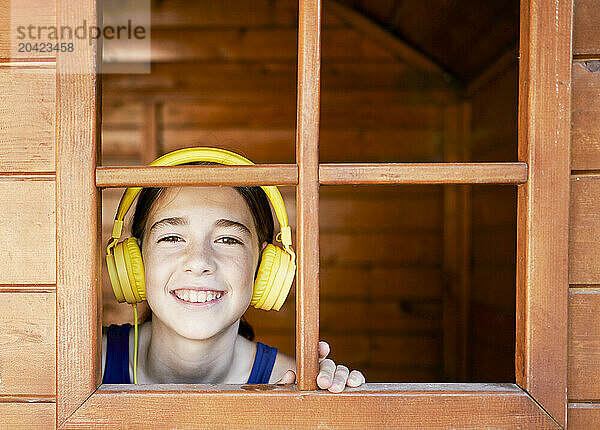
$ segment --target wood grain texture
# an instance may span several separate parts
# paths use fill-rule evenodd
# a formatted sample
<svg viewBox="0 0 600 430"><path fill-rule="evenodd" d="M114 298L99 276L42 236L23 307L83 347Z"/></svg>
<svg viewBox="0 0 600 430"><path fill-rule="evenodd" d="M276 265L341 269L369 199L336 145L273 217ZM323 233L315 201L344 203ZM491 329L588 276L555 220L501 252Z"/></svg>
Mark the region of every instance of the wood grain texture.
<svg viewBox="0 0 600 430"><path fill-rule="evenodd" d="M470 307L469 291L470 287L471 235L471 187L451 185L444 187L443 208L443 268L446 282L442 297L443 315L443 364L445 380L465 381L467 376L469 311ZM470 103L458 103L446 107L444 114L444 161L449 162L464 162L470 160L470 137L471 107Z"/></svg>
<svg viewBox="0 0 600 430"><path fill-rule="evenodd" d="M321 35L321 0L301 0L299 10L298 43L297 125L296 134L296 161L298 165L298 185L296 195L297 233L297 260L296 341L297 383L300 390L313 390L317 388L316 377L318 370L319 311L319 258L320 254L319 213L319 155L318 151L319 137L320 103Z"/></svg>
<svg viewBox="0 0 600 430"><path fill-rule="evenodd" d="M227 128L242 127L252 129L293 128L295 123L295 106L291 104L266 104L259 100L251 105L212 103L189 103L185 101L169 101L164 103L163 126L170 129L191 128ZM422 130L439 128L441 121L441 109L433 104L424 104L390 103L379 104L375 110L372 105L360 104L349 110L347 105L339 104L322 106L321 127L328 129L343 128L350 125L355 128L386 129L393 123L395 127ZM129 124L141 124L140 119L134 116L120 115L115 111L122 123Z"/></svg>
<svg viewBox="0 0 600 430"><path fill-rule="evenodd" d="M435 130L418 130L392 127L385 129L353 128L349 124L348 128L320 129L320 162L430 162L441 161L441 133ZM162 147L165 152L192 146L203 146L220 147L242 154L256 163L294 163L294 128L259 128L248 129L241 126L229 128L165 128L159 133ZM126 126L115 128L103 127L103 166L123 164L124 159L132 159L141 164L139 156L143 142L143 129L137 125L132 127ZM344 142L344 152L339 151L339 142ZM111 158L118 161L110 162Z"/></svg>
<svg viewBox="0 0 600 430"><path fill-rule="evenodd" d="M56 405L53 403L34 403L4 402L0 401L0 427L13 430L29 430L34 428L45 429L51 429L56 428Z"/></svg>
<svg viewBox="0 0 600 430"><path fill-rule="evenodd" d="M575 170L587 170L600 168L600 61L574 61L573 66L573 87L572 110L572 157L571 168Z"/></svg>
<svg viewBox="0 0 600 430"><path fill-rule="evenodd" d="M569 354L568 369L568 391L569 401L586 401L592 399L600 399L600 288L569 288L569 339L568 350Z"/></svg>
<svg viewBox="0 0 600 430"><path fill-rule="evenodd" d="M41 41L50 42L47 38L41 40L37 31L38 27L44 26L55 25L56 17L56 2L52 0L33 0L28 2L14 1L8 1L3 3L0 13L0 29L1 27L4 35L0 39L0 62L16 61L21 62L38 62L54 61L55 57L53 52L44 53L39 50L30 49L28 53L24 48L23 52L19 52L19 43L31 43L31 45ZM33 26L32 33L29 32L27 26ZM47 31L41 34L48 35ZM20 32L18 27L22 27Z"/></svg>
<svg viewBox="0 0 600 430"><path fill-rule="evenodd" d="M521 2L520 37L519 113L519 160L529 164L528 182L518 187L517 270L516 381L562 426L566 426L568 249L569 211L571 63L572 59L572 0L552 2L532 0Z"/></svg>
<svg viewBox="0 0 600 430"><path fill-rule="evenodd" d="M527 164L520 162L513 163L409 163L361 164L357 163L335 164L321 164L319 168L320 183L325 185L342 184L365 184L392 183L425 184L482 183L522 184L527 180Z"/></svg>
<svg viewBox="0 0 600 430"><path fill-rule="evenodd" d="M293 388L270 385L237 388L230 386L185 386L204 395L191 395L180 391L184 386L143 386L134 391L125 389L121 386L104 385L63 425L65 429L129 427L127 428L147 428L147 411L160 410L160 414L152 414L154 428L190 427L197 426L209 427L230 426L237 428L264 427L287 428L315 428L320 427L353 428L446 428L451 427L468 428L477 427L558 429L558 425L530 399L528 395L513 385L475 384L465 386L460 384L368 384L343 394L329 394L325 392L302 393ZM235 410L236 414L224 414L223 410ZM273 404L277 409L277 418L273 417Z"/></svg>
<svg viewBox="0 0 600 430"><path fill-rule="evenodd" d="M598 212L600 205L597 197L600 190L600 175L594 173L574 175L571 179L570 227L569 243L569 283L574 284L600 284L600 270L598 266L600 255L600 247L598 243L600 220Z"/></svg>
<svg viewBox="0 0 600 430"><path fill-rule="evenodd" d="M190 102L199 101L229 104L245 102L255 104L261 100L284 106L288 103L294 104L296 76L296 66L293 62L287 63L263 60L259 62L232 63L214 62L182 62L152 63L152 74L140 75L126 74L129 66L120 73L111 74L105 77L105 94L112 100L140 101L159 97L167 101L177 99ZM323 83L322 101L326 105L333 105L359 98L386 103L416 103L429 101L442 102L451 100L456 97L456 92L439 76L424 75L410 65L394 61L351 61L332 61L324 65L321 78Z"/></svg>
<svg viewBox="0 0 600 430"><path fill-rule="evenodd" d="M152 29L152 41L151 52L129 49L122 45L115 46L111 58L112 62L126 63L150 61L155 62L200 61L203 62L249 62L253 61L294 62L297 56L296 49L297 33L294 28L250 28L241 33L234 29L206 29L184 28L177 31ZM358 57L382 60L392 60L393 56L376 44L351 29L341 28L328 29L326 42L323 48L328 59L343 60L351 60Z"/></svg>
<svg viewBox="0 0 600 430"><path fill-rule="evenodd" d="M141 167L97 167L96 172L96 186L101 187L148 186L212 185L295 185L298 181L298 167L294 165L260 165L258 166L177 166L169 167L163 166Z"/></svg>
<svg viewBox="0 0 600 430"><path fill-rule="evenodd" d="M54 396L56 392L56 357L55 350L56 336L55 303L56 296L52 293L9 293L1 292L0 297L0 350L0 396L11 395L15 396L40 395Z"/></svg>
<svg viewBox="0 0 600 430"><path fill-rule="evenodd" d="M600 8L595 0L574 0L573 35L573 55L579 58L594 58L598 59L600 56L600 31L597 24L600 20Z"/></svg>
<svg viewBox="0 0 600 430"><path fill-rule="evenodd" d="M568 421L569 429L574 430L586 430L597 429L600 422L600 403L568 403Z"/></svg>
<svg viewBox="0 0 600 430"><path fill-rule="evenodd" d="M101 335L100 290L99 286L101 253L97 241L101 233L99 192L95 186L95 168L99 150L97 146L100 135L99 77L95 74L96 54L96 45L80 40L75 42L75 52L59 55L57 59L56 152L57 293L57 411L56 422L58 427L74 412L97 387L101 376ZM97 25L97 14L98 6L95 0L77 1L58 2L57 11L57 25L68 25L85 20L89 26Z"/></svg>
<svg viewBox="0 0 600 430"><path fill-rule="evenodd" d="M14 180L10 177L0 177L0 201L11 203L3 205L2 217L4 221L0 225L0 234L3 239L0 243L0 252L3 256L0 273L0 284L54 284L56 280L56 244L55 199L55 181L43 180Z"/></svg>
<svg viewBox="0 0 600 430"><path fill-rule="evenodd" d="M56 72L54 67L44 68L7 66L0 63L0 91L2 98L0 102L0 115L2 122L0 129L0 172L53 172L55 168L54 163L55 117L54 112L55 106Z"/></svg>

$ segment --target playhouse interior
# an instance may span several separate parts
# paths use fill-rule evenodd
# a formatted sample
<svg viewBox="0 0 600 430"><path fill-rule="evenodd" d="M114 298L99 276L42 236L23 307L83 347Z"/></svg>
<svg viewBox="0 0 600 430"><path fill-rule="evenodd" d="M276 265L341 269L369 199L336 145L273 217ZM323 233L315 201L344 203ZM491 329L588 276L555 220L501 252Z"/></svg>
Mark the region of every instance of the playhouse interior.
<svg viewBox="0 0 600 430"><path fill-rule="evenodd" d="M516 185L421 185L320 186L320 338L331 343L333 360L362 370L369 382L515 381ZM319 157L321 163L419 163L517 160L517 130L519 1L478 2L473 0L394 1L324 0L322 7L322 53ZM218 1L151 0L151 55L150 73L123 73L128 68L150 60L124 45L105 59L102 81L102 165L144 165L165 152L190 146L214 146L237 152L257 163L295 163L295 150L298 2L292 0ZM246 316L258 339L294 356L295 346L295 287L280 312L249 309ZM131 306L116 303L105 268L103 272L103 325L134 321ZM103 243L107 243L122 189L105 189L102 194ZM281 187L293 230L296 218L294 186ZM118 1L105 2L107 14Z"/></svg>

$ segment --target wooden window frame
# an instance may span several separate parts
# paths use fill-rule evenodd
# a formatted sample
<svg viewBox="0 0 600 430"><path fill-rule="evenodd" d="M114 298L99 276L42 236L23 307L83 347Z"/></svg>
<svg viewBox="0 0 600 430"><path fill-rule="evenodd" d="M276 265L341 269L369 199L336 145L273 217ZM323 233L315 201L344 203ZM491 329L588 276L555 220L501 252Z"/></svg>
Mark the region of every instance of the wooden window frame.
<svg viewBox="0 0 600 430"><path fill-rule="evenodd" d="M539 428L566 426L568 245L570 134L571 42L573 0L525 0L521 2L519 96L519 162L460 164L318 164L320 48L320 0L304 0L299 6L298 103L296 164L283 165L152 168L99 168L100 86L94 71L95 49L57 57L56 194L57 244L57 356L56 423L59 428L101 427L106 428L203 426L339 426L468 427L479 426ZM336 395L314 389L317 364L319 267L318 193L320 184L370 184L375 183L506 183L518 185L516 384L371 384ZM102 257L100 240L101 188L134 185L208 184L297 185L297 234L298 264L296 311L298 386L101 385L101 307L99 280ZM90 26L97 22L96 0L57 2L57 24L86 19ZM90 72L74 74L72 70L86 70Z"/></svg>

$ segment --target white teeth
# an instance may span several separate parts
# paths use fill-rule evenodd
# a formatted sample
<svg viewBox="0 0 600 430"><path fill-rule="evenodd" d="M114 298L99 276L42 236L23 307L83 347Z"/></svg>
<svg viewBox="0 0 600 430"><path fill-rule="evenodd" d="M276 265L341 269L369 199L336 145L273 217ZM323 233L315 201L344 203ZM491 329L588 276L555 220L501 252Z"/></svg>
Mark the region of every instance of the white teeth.
<svg viewBox="0 0 600 430"><path fill-rule="evenodd" d="M177 297L185 301L199 303L209 302L220 298L224 294L221 292L209 291L187 290L182 289L174 291L174 292Z"/></svg>

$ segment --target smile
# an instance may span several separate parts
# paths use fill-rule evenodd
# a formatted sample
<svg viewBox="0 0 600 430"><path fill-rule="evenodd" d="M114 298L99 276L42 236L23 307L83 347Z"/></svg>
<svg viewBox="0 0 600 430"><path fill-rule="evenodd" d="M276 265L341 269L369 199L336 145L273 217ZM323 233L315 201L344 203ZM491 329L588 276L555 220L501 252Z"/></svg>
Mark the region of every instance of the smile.
<svg viewBox="0 0 600 430"><path fill-rule="evenodd" d="M221 298L225 293L222 291L201 290L185 289L177 289L170 292L179 299L185 302L192 303L206 303L213 302Z"/></svg>

